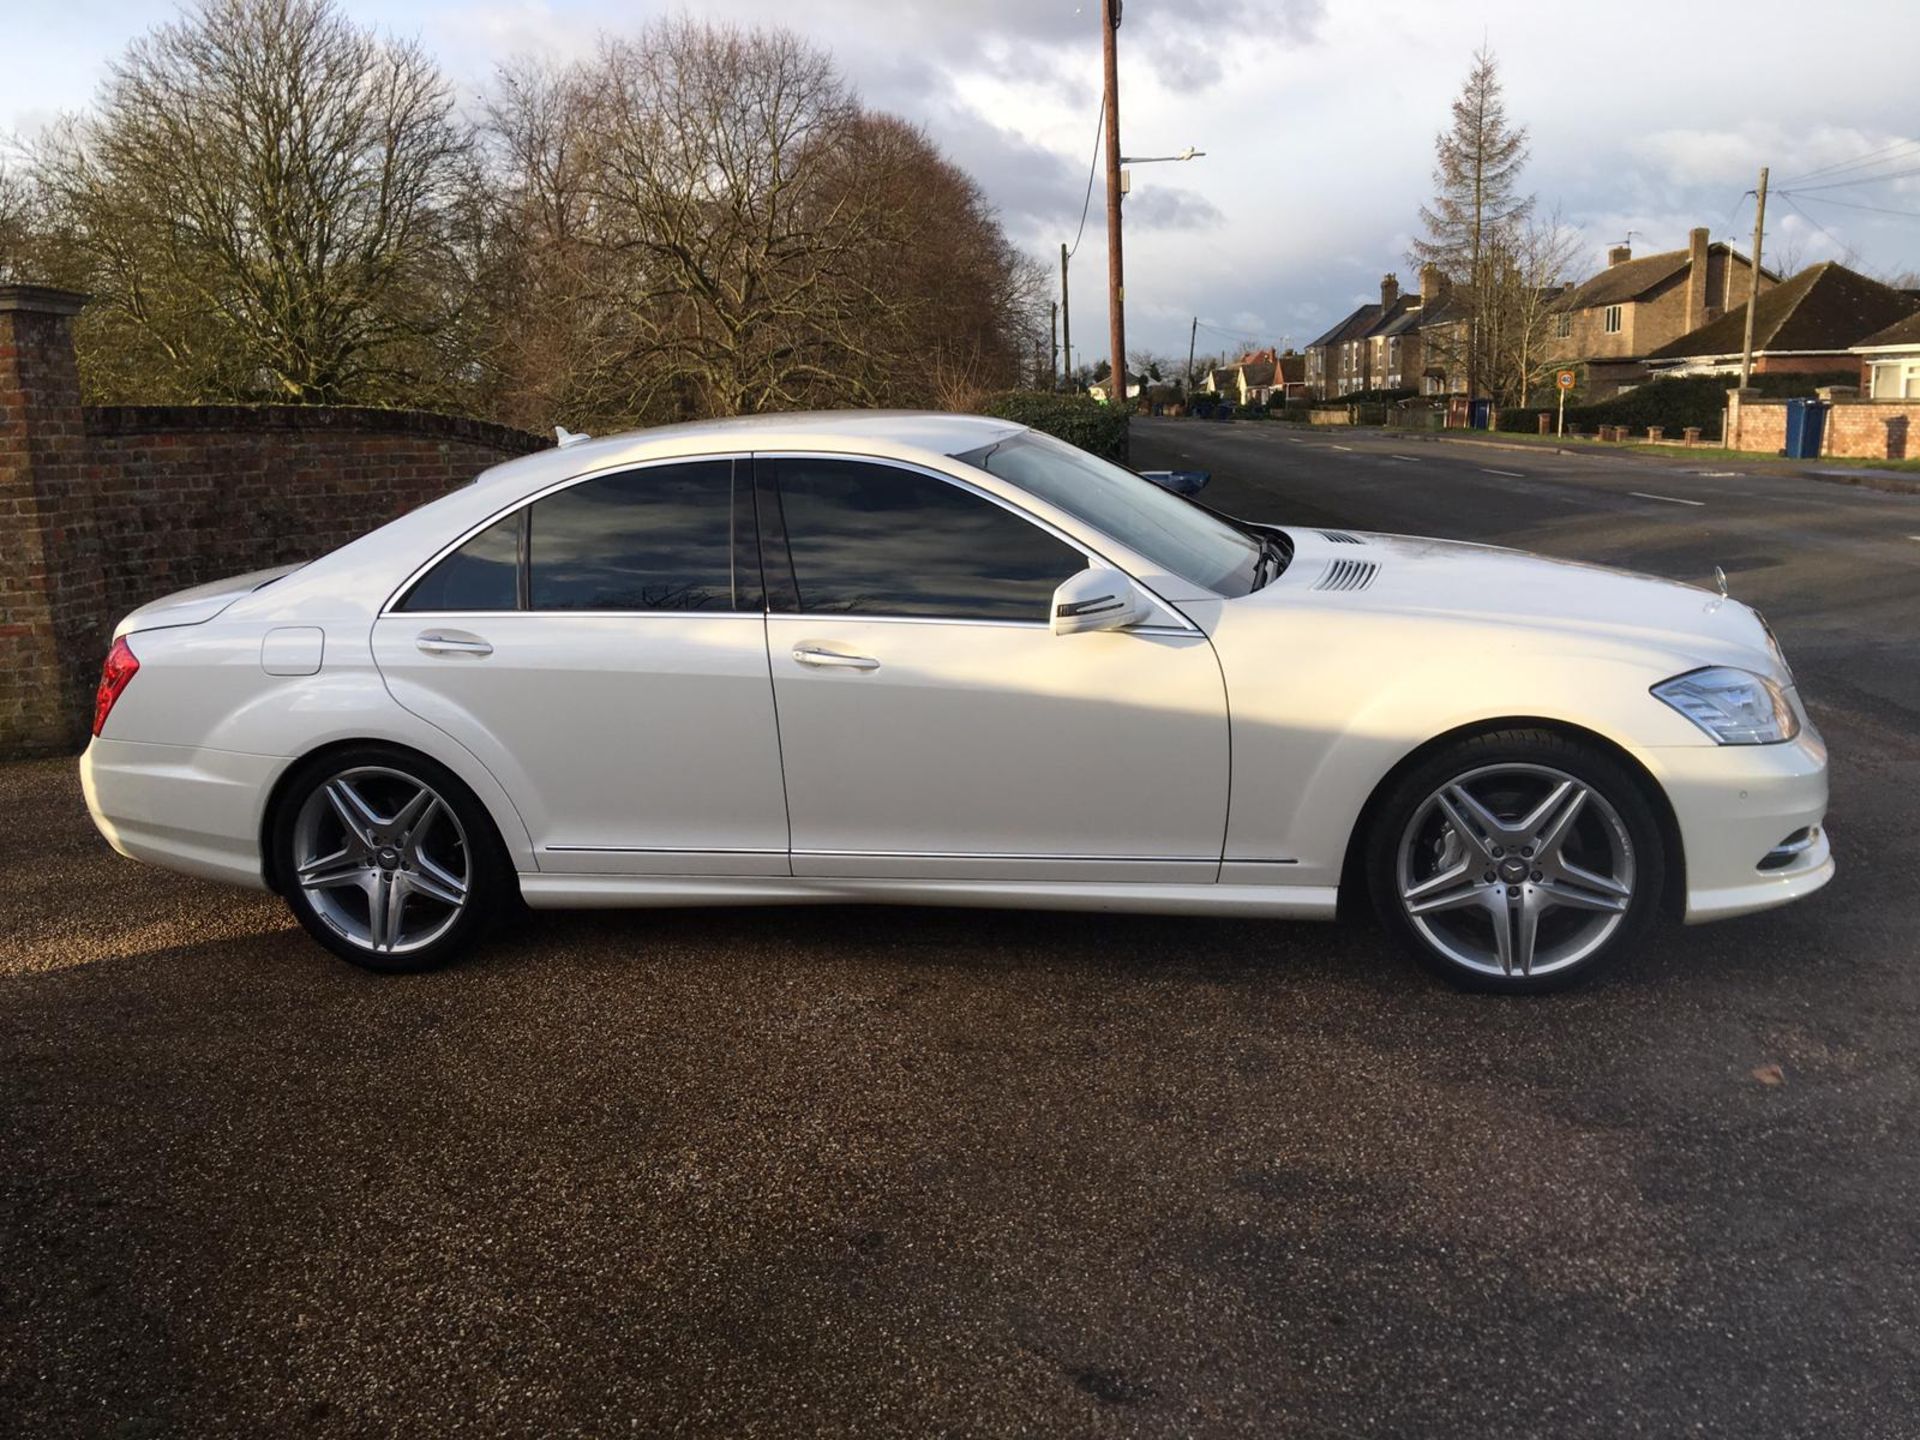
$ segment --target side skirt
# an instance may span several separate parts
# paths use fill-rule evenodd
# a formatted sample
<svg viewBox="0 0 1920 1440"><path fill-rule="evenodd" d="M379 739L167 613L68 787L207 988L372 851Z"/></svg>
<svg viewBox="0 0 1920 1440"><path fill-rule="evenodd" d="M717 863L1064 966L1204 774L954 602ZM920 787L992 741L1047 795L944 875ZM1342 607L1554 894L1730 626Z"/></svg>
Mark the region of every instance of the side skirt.
<svg viewBox="0 0 1920 1440"><path fill-rule="evenodd" d="M619 876L583 874L523 873L518 877L526 904L537 909L625 907L652 908L757 905L832 904L885 904L1168 914L1217 915L1323 920L1334 919L1338 891L1332 886L1211 884L1140 884L1020 881L860 880L833 878L701 876Z"/></svg>

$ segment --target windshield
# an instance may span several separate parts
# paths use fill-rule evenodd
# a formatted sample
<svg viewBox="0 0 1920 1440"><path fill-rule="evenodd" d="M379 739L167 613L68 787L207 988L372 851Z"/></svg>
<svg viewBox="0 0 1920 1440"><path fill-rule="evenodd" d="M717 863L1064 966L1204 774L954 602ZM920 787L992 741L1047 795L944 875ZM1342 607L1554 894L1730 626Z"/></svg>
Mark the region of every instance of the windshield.
<svg viewBox="0 0 1920 1440"><path fill-rule="evenodd" d="M1268 578L1261 540L1127 470L1052 437L1024 431L1005 440L954 458L1015 484L1119 542L1173 575L1221 595L1242 595Z"/></svg>

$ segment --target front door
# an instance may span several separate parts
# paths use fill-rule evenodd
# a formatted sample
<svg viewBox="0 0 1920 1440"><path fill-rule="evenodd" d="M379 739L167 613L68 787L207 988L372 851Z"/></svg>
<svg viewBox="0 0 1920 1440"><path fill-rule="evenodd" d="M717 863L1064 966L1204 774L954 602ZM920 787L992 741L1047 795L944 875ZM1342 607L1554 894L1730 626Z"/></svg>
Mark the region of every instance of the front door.
<svg viewBox="0 0 1920 1440"><path fill-rule="evenodd" d="M754 461L769 592L768 636L796 876L1211 883L1218 877L1229 788L1224 684L1209 641L1177 619L1132 631L1054 636L1048 621L1053 588L1088 563L1088 555L1064 538L975 489L924 471L856 459L760 456Z"/></svg>
<svg viewBox="0 0 1920 1440"><path fill-rule="evenodd" d="M527 822L541 870L560 873L785 875L789 846L746 462L720 459L645 466L581 481L532 502L479 533L428 571L374 627L375 657L396 699L471 750L498 778ZM743 488L735 526L734 470Z"/></svg>

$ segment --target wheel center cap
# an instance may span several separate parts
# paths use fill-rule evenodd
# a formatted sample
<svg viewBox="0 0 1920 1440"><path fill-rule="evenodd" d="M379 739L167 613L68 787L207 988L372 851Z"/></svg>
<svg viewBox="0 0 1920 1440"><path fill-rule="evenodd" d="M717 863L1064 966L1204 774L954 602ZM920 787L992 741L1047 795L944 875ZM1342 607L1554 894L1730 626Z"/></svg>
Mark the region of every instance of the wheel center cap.
<svg viewBox="0 0 1920 1440"><path fill-rule="evenodd" d="M389 846L381 848L377 853L376 858L378 864L382 869L389 870L397 869L400 863L400 852L394 847Z"/></svg>
<svg viewBox="0 0 1920 1440"><path fill-rule="evenodd" d="M1503 879L1510 883L1516 883L1527 878L1529 871L1528 863L1520 857L1510 856L1501 861L1500 872Z"/></svg>

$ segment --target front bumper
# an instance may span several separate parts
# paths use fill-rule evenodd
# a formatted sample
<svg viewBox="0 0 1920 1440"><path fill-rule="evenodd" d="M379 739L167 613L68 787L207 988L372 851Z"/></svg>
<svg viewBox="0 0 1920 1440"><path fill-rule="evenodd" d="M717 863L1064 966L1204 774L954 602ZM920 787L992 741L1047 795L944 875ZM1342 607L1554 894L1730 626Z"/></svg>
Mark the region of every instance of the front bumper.
<svg viewBox="0 0 1920 1440"><path fill-rule="evenodd" d="M202 748L95 738L80 758L80 776L89 812L102 835L123 855L180 872L264 889L259 829L271 787L289 761L281 758Z"/></svg>
<svg viewBox="0 0 1920 1440"><path fill-rule="evenodd" d="M1777 745L1660 747L1642 754L1669 799L1681 834L1686 878L1685 921L1692 923L1732 917L1781 905L1820 889L1833 877L1834 863L1824 824L1828 800L1827 753L1824 741L1809 723L1795 740ZM1783 863L1761 867L1782 843L1808 829L1815 833Z"/></svg>

